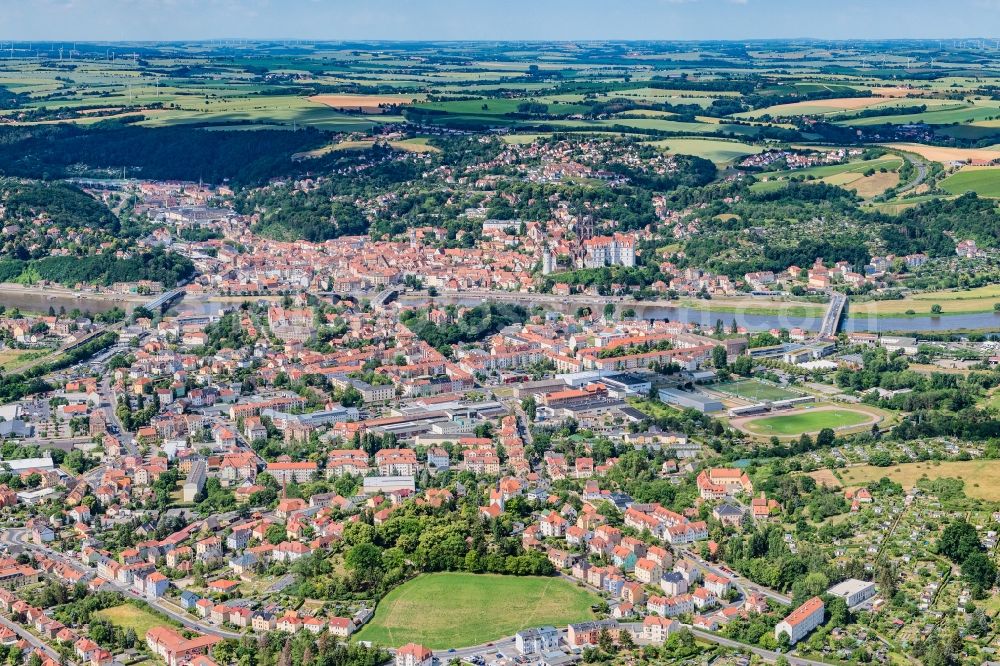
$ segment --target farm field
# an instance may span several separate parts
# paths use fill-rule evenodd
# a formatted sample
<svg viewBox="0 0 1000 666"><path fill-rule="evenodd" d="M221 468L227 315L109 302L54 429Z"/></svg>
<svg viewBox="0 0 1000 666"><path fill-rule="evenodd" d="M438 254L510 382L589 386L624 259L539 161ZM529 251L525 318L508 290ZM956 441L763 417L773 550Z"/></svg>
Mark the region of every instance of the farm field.
<svg viewBox="0 0 1000 666"><path fill-rule="evenodd" d="M671 138L666 140L649 142L649 144L673 154L686 154L698 156L720 164L728 164L742 157L763 152L766 147L753 145L732 140L708 138Z"/></svg>
<svg viewBox="0 0 1000 666"><path fill-rule="evenodd" d="M148 630L153 627L160 626L169 626L170 623L148 611L130 603L126 603L121 605L97 611L96 616L107 620L116 626L126 629L130 628L134 630L141 641Z"/></svg>
<svg viewBox="0 0 1000 666"><path fill-rule="evenodd" d="M309 100L338 110L360 110L367 113L379 113L382 105L406 105L421 101L427 96L418 94L408 95L366 95L339 94L335 95L318 95L310 97Z"/></svg>
<svg viewBox="0 0 1000 666"><path fill-rule="evenodd" d="M787 389L751 379L751 380L724 383L717 386L720 391L753 401L778 401L798 397L802 394Z"/></svg>
<svg viewBox="0 0 1000 666"><path fill-rule="evenodd" d="M378 605L373 619L353 637L357 640L370 641L389 646L398 646L413 641L435 649L477 645L513 634L520 629L548 624L562 625L594 618L590 606L599 601L598 597L558 577L522 577L461 573L438 573L420 576L391 591Z"/></svg>
<svg viewBox="0 0 1000 666"><path fill-rule="evenodd" d="M447 114L474 116L501 116L507 114L516 114L522 104L533 102L548 104L550 114L572 114L585 112L590 108L581 104L563 103L542 98L502 99L488 98L468 100L436 102L427 102L414 105L415 110L437 111Z"/></svg>
<svg viewBox="0 0 1000 666"><path fill-rule="evenodd" d="M1000 197L1000 168L982 167L966 167L943 180L940 184L941 188L953 194L960 195L970 191L976 192L979 196L996 198Z"/></svg>
<svg viewBox="0 0 1000 666"><path fill-rule="evenodd" d="M892 155L873 159L784 171L763 173L758 177L769 179L755 184L754 191L770 191L781 186L775 183L794 178L816 178L815 182L821 182L846 188L865 198L876 196L899 183L898 169L902 166L902 158ZM874 171L873 175L864 175L870 170Z"/></svg>
<svg viewBox="0 0 1000 666"><path fill-rule="evenodd" d="M812 407L782 414L743 418L738 420L737 427L753 434L763 436L796 437L804 433L815 433L825 428L839 429L870 424L879 418L873 414L859 409L824 407Z"/></svg>
<svg viewBox="0 0 1000 666"><path fill-rule="evenodd" d="M868 465L852 466L839 470L840 476L847 485L860 485L886 477L901 484L907 489L913 487L919 479L954 478L963 480L965 484L964 490L968 496L991 501L1000 501L1000 464L989 460L974 460L970 461L952 461L905 463L883 467ZM819 474L827 471L820 469Z"/></svg>
<svg viewBox="0 0 1000 666"><path fill-rule="evenodd" d="M753 119L768 115L772 117L783 117L799 115L825 115L839 114L847 111L886 106L903 106L923 104L926 100L905 100L876 96L868 97L851 97L824 99L783 104L773 106L737 115L737 117Z"/></svg>
<svg viewBox="0 0 1000 666"><path fill-rule="evenodd" d="M309 151L292 155L292 159L298 160L321 157L335 151L356 150L364 150L373 147L376 139L367 139L340 141ZM431 152L439 152L437 148L429 144L426 138L418 137L396 141L387 141L388 145L401 150L420 153Z"/></svg>
<svg viewBox="0 0 1000 666"><path fill-rule="evenodd" d="M944 125L956 123L972 123L983 120L991 120L1000 115L1000 107L996 102L988 101L969 105L965 105L959 108L945 108L938 110L931 108L924 112L899 115L880 116L852 119L848 121L841 121L837 124L861 127L874 125L924 123L934 125ZM912 102L919 103L918 99Z"/></svg>
<svg viewBox="0 0 1000 666"><path fill-rule="evenodd" d="M993 148L978 148L974 149L924 145L911 143L892 143L884 145L887 147L913 153L930 160L944 163L959 160L969 161L974 160L988 160L1000 159L1000 150Z"/></svg>

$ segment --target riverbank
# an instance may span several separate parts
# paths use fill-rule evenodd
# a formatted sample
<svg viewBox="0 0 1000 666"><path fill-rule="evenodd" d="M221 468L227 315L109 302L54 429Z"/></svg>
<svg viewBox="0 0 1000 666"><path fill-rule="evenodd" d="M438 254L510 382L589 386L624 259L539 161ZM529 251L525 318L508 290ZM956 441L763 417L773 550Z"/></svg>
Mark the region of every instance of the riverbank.
<svg viewBox="0 0 1000 666"><path fill-rule="evenodd" d="M866 317L898 317L953 316L974 314L991 313L995 311L995 307L1000 301L1000 284L965 290L954 290L931 292L919 292L898 300L866 301L860 302L850 301L848 316L857 318ZM940 305L941 313L932 313L933 305Z"/></svg>
<svg viewBox="0 0 1000 666"><path fill-rule="evenodd" d="M46 314L50 307L56 310L64 309L68 311L78 309L83 312L100 313L109 311L117 307L129 311L151 298L137 294L122 294L103 292L73 290L57 285L26 285L6 282L0 284L0 304L9 309L17 308L23 312Z"/></svg>

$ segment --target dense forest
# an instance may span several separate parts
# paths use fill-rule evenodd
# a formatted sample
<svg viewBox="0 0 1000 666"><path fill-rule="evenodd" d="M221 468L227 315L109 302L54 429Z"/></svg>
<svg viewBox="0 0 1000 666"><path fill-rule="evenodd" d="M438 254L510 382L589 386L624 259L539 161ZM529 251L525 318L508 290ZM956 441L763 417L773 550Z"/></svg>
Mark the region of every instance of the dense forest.
<svg viewBox="0 0 1000 666"><path fill-rule="evenodd" d="M149 280L161 282L167 288L176 286L178 282L190 278L194 272L194 266L190 260L178 254L157 249L148 252L137 253L126 259L120 259L111 254L90 255L77 257L69 256L53 256L29 262L17 259L0 260L0 282L15 280L30 282L45 280L71 286L79 282L108 285L118 282L133 282L139 280Z"/></svg>
<svg viewBox="0 0 1000 666"><path fill-rule="evenodd" d="M123 167L127 167L126 175L152 179L176 179L219 183L227 180L238 185L260 184L272 178L304 171L306 167L290 159L293 154L316 148L329 140L329 135L313 128L294 131L261 129L253 132L231 131L208 131L190 126L154 128L139 127L119 122L106 121L87 127L65 124L7 127L0 128L0 175L48 179L90 173L121 174Z"/></svg>
<svg viewBox="0 0 1000 666"><path fill-rule="evenodd" d="M5 220L23 223L30 223L37 217L44 215L48 226L54 226L62 229L88 227L106 230L113 233L118 231L120 226L118 220L106 206L76 187L62 183L25 182L10 180L0 181L0 201L6 206Z"/></svg>
<svg viewBox="0 0 1000 666"><path fill-rule="evenodd" d="M351 203L355 198L373 196L419 180L426 166L411 159L394 159L402 155L387 146L376 144L370 149L358 151L335 151L321 164L311 165L328 173L335 173L336 177L321 179L316 188L306 192L294 189L291 185L280 185L261 189L237 198L236 207L242 213L260 213L261 219L254 231L267 237L283 240L300 239L318 242L346 235L364 234L368 232L369 220Z"/></svg>

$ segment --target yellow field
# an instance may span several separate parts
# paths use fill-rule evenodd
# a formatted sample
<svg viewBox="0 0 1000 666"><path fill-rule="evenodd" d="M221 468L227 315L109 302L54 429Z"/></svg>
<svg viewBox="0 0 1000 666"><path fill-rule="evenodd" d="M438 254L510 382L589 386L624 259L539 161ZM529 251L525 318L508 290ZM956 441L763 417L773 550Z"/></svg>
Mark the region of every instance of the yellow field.
<svg viewBox="0 0 1000 666"><path fill-rule="evenodd" d="M819 485L832 488L841 486L840 482L834 474L832 470L828 469L821 469L807 474L814 479Z"/></svg>
<svg viewBox="0 0 1000 666"><path fill-rule="evenodd" d="M883 173L879 172L869 176L863 176L848 183L845 187L853 191L860 196L866 198L870 198L881 194L890 188L896 186L899 182L899 175L895 172L889 172Z"/></svg>
<svg viewBox="0 0 1000 666"><path fill-rule="evenodd" d="M971 497L992 501L1000 501L1000 461L978 460L970 461L908 463L884 467L877 467L870 465L851 466L839 471L841 477L847 485L859 485L887 477L909 489L921 478L954 478L964 480L966 494ZM809 473L820 482L827 479L828 470Z"/></svg>
<svg viewBox="0 0 1000 666"><path fill-rule="evenodd" d="M341 94L328 94L309 97L309 100L339 110L360 110L367 113L381 113L381 105L407 105L421 100L425 97L421 94L407 95L363 95Z"/></svg>
<svg viewBox="0 0 1000 666"><path fill-rule="evenodd" d="M783 117L799 115L814 115L833 114L882 105L898 106L904 102L898 102L899 95L895 89L875 89L872 97L853 97L820 99L782 104L739 114L736 116L743 118L754 118L767 114L773 117ZM912 104L926 103L915 101Z"/></svg>
<svg viewBox="0 0 1000 666"><path fill-rule="evenodd" d="M974 160L991 160L1000 159L1000 150L989 148L974 149L933 146L910 143L884 144L889 147L913 153L930 160L944 163L959 160L969 161Z"/></svg>

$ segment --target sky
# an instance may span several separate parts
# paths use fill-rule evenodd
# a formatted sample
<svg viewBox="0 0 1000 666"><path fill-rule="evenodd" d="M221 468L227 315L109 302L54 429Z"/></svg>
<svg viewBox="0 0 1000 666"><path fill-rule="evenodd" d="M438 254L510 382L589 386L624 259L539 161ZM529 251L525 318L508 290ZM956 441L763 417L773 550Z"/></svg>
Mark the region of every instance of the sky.
<svg viewBox="0 0 1000 666"><path fill-rule="evenodd" d="M1000 37L1000 0L349 0L0 0L0 41L153 41L226 39L380 40L672 40L801 38L848 39Z"/></svg>

